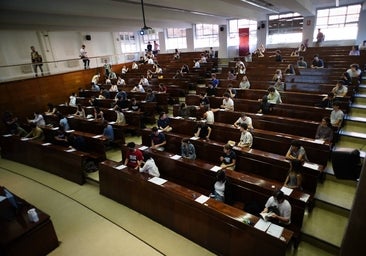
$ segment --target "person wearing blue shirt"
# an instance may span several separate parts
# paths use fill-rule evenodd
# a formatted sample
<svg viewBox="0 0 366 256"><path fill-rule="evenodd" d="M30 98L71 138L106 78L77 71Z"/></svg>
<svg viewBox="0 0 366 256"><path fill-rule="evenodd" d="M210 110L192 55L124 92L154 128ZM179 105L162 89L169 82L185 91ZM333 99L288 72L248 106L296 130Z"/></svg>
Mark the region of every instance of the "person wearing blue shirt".
<svg viewBox="0 0 366 256"><path fill-rule="evenodd" d="M215 89L219 84L219 79L216 78L216 74L214 73L212 73L211 76L212 80L211 78L211 83Z"/></svg>
<svg viewBox="0 0 366 256"><path fill-rule="evenodd" d="M172 130L172 126L171 128L170 123L169 117L168 117L165 112L161 112L158 121L157 119L157 124L158 128L164 132L168 132Z"/></svg>
<svg viewBox="0 0 366 256"><path fill-rule="evenodd" d="M69 130L70 130L70 126L69 126L67 118L60 113L59 114L59 119L60 119L59 123L60 127L62 127L65 132Z"/></svg>
<svg viewBox="0 0 366 256"><path fill-rule="evenodd" d="M191 143L189 139L185 138L186 139L182 139L181 148L181 154L183 158L192 159L192 160L196 159L196 154L194 145Z"/></svg>
<svg viewBox="0 0 366 256"><path fill-rule="evenodd" d="M108 123L106 120L104 123L104 129L103 134L106 138L107 137L109 143L111 143L114 139L114 134L113 127L109 124Z"/></svg>

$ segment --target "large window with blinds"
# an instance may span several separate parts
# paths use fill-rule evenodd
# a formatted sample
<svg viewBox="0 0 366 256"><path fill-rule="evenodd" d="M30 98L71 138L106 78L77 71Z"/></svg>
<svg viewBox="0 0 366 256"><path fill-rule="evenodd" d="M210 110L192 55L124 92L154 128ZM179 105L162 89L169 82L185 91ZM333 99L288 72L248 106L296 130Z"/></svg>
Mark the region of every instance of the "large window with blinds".
<svg viewBox="0 0 366 256"><path fill-rule="evenodd" d="M218 47L219 45L219 26L216 24L196 24L195 27L195 48Z"/></svg>
<svg viewBox="0 0 366 256"><path fill-rule="evenodd" d="M325 40L352 40L357 38L359 17L361 9L361 4L355 4L357 5L341 6L332 8L322 9L317 10L316 23L316 27L314 31L314 41L316 41L317 30L319 27L325 35Z"/></svg>
<svg viewBox="0 0 366 256"><path fill-rule="evenodd" d="M285 13L273 15L268 15L268 37L267 44L291 43L298 43L302 41L303 25L304 17L297 13L292 12L288 13Z"/></svg>
<svg viewBox="0 0 366 256"><path fill-rule="evenodd" d="M167 28L166 31L166 48L167 50L176 49L186 49L187 47L186 29L184 28Z"/></svg>

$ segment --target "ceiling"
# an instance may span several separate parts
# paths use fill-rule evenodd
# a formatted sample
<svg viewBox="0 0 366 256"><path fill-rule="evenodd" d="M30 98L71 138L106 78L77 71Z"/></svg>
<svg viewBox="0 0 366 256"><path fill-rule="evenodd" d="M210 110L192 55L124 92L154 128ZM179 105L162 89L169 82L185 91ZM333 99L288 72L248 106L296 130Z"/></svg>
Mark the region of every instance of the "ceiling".
<svg viewBox="0 0 366 256"><path fill-rule="evenodd" d="M141 0L58 0L54 1L46 0L0 0L0 29L42 30L49 31L65 30L72 31L134 31L144 26L142 16ZM267 14L273 14L274 12L253 6L241 0L197 0L193 1L175 0L144 0L144 9L146 20L146 25L153 28L182 27L190 27L196 23L203 23L224 25L228 19L239 18L245 18L255 20L266 20ZM253 0L281 13L291 11L295 11L305 16L313 16L317 8L328 7L334 7L336 0ZM339 5L364 2L364 0L339 0Z"/></svg>

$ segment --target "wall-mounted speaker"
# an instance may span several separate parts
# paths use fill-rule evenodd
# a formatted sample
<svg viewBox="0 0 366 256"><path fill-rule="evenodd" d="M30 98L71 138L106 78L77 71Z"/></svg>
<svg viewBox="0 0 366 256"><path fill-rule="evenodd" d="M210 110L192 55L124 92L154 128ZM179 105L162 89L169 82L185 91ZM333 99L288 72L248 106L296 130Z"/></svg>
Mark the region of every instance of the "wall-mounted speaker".
<svg viewBox="0 0 366 256"><path fill-rule="evenodd" d="M91 39L91 35L86 35L85 38L86 40L90 41Z"/></svg>
<svg viewBox="0 0 366 256"><path fill-rule="evenodd" d="M265 24L263 22L261 25L262 30L263 29L265 28Z"/></svg>
<svg viewBox="0 0 366 256"><path fill-rule="evenodd" d="M224 27L220 27L220 31L223 32L224 31Z"/></svg>

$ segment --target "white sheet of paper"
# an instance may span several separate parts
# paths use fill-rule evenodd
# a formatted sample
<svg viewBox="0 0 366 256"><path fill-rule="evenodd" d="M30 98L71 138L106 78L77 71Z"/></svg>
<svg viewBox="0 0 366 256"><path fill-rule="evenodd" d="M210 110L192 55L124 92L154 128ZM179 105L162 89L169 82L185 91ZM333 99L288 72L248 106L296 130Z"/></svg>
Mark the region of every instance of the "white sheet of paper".
<svg viewBox="0 0 366 256"><path fill-rule="evenodd" d="M51 143L43 143L42 146L47 146L51 145Z"/></svg>
<svg viewBox="0 0 366 256"><path fill-rule="evenodd" d="M255 225L253 226L256 228L262 231L266 231L271 224L271 222L266 221L262 219L259 219Z"/></svg>
<svg viewBox="0 0 366 256"><path fill-rule="evenodd" d="M66 131L66 133L71 133L76 131L74 130L70 130Z"/></svg>
<svg viewBox="0 0 366 256"><path fill-rule="evenodd" d="M321 139L317 139L315 140L314 141L314 142L320 144L324 144L325 141Z"/></svg>
<svg viewBox="0 0 366 256"><path fill-rule="evenodd" d="M196 202L203 204L210 198L204 195L202 195L195 199Z"/></svg>
<svg viewBox="0 0 366 256"><path fill-rule="evenodd" d="M0 202L6 199L8 197L0 196Z"/></svg>
<svg viewBox="0 0 366 256"><path fill-rule="evenodd" d="M319 165L317 164L306 162L302 165L305 167L313 169L318 169Z"/></svg>
<svg viewBox="0 0 366 256"><path fill-rule="evenodd" d="M77 150L73 148L72 149L64 150L67 152L73 152Z"/></svg>
<svg viewBox="0 0 366 256"><path fill-rule="evenodd" d="M3 137L11 137L13 135L11 134L7 134L3 135Z"/></svg>
<svg viewBox="0 0 366 256"><path fill-rule="evenodd" d="M283 186L281 189L281 190L284 194L288 196L292 193L293 189L289 188Z"/></svg>
<svg viewBox="0 0 366 256"><path fill-rule="evenodd" d="M198 140L199 138L200 137L196 137L194 136L189 139L194 140Z"/></svg>
<svg viewBox="0 0 366 256"><path fill-rule="evenodd" d="M91 138L99 138L103 136L104 135L96 135Z"/></svg>
<svg viewBox="0 0 366 256"><path fill-rule="evenodd" d="M30 140L30 138L21 138L21 141L26 141Z"/></svg>
<svg viewBox="0 0 366 256"><path fill-rule="evenodd" d="M216 172L217 172L222 169L222 168L218 166L214 166L209 170Z"/></svg>
<svg viewBox="0 0 366 256"><path fill-rule="evenodd" d="M284 229L284 228L278 225L271 223L271 224L267 230L267 232L265 232L275 237L280 238Z"/></svg>
<svg viewBox="0 0 366 256"><path fill-rule="evenodd" d="M301 201L306 202L309 200L310 196L309 194L304 194L300 199Z"/></svg>
<svg viewBox="0 0 366 256"><path fill-rule="evenodd" d="M114 121L107 123L110 124L112 124L110 125L117 123Z"/></svg>
<svg viewBox="0 0 366 256"><path fill-rule="evenodd" d="M163 183L167 182L167 180L157 177L152 177L154 178L149 179L149 182L151 182L155 184L160 185L165 184Z"/></svg>
<svg viewBox="0 0 366 256"><path fill-rule="evenodd" d="M146 146L142 146L138 148L143 151L144 150L148 149L148 147Z"/></svg>
<svg viewBox="0 0 366 256"><path fill-rule="evenodd" d="M178 155L173 155L175 156L171 156L170 158L176 160L180 159L182 156Z"/></svg>
<svg viewBox="0 0 366 256"><path fill-rule="evenodd" d="M113 168L115 168L119 170L121 170L127 167L128 166L121 164L123 165L120 165Z"/></svg>

